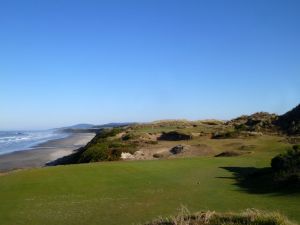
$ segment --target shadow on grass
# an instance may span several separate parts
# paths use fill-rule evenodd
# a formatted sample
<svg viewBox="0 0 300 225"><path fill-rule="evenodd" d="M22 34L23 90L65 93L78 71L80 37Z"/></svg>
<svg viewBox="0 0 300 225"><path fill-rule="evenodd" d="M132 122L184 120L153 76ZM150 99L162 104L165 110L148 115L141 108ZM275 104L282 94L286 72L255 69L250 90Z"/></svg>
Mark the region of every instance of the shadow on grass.
<svg viewBox="0 0 300 225"><path fill-rule="evenodd" d="M280 183L275 181L274 175L271 168L266 168L244 167L219 167L226 170L232 173L234 177L216 177L222 179L232 179L237 180L235 184L243 190L249 193L258 194L266 194L271 193L281 195L285 195L297 193L300 193L300 187L292 184L286 183Z"/></svg>

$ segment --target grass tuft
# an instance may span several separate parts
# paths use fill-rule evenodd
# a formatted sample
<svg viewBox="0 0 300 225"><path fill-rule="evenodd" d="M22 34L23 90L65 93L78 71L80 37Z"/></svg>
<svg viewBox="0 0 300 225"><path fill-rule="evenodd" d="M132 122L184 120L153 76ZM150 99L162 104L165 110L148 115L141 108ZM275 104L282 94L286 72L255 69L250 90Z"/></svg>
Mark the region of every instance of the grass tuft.
<svg viewBox="0 0 300 225"><path fill-rule="evenodd" d="M170 217L164 219L160 218L149 223L144 224L147 225L296 225L290 221L284 216L277 212L270 212L262 211L255 209L248 209L240 213L217 213L213 211L200 212L193 214L190 213L186 207L182 207L182 208L177 216Z"/></svg>

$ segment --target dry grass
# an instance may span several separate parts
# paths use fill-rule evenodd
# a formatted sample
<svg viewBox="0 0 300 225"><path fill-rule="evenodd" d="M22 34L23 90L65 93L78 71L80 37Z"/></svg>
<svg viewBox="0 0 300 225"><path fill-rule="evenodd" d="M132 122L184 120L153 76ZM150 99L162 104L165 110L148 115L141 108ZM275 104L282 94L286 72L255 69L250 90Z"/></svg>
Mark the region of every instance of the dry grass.
<svg viewBox="0 0 300 225"><path fill-rule="evenodd" d="M165 218L165 219L161 218L149 223L144 224L147 225L297 225L290 221L284 216L277 212L270 212L262 211L254 209L248 209L240 213L217 213L213 211L202 212L194 213L196 214L191 214L186 207L182 207L178 215L174 217Z"/></svg>

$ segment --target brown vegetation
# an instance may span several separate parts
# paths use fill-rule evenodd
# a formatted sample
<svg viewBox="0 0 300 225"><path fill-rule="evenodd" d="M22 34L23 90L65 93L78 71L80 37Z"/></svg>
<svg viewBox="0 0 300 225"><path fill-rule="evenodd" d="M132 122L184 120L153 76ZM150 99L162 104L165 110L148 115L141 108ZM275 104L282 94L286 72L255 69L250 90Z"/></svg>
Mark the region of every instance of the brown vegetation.
<svg viewBox="0 0 300 225"><path fill-rule="evenodd" d="M196 213L192 215L187 209L183 208L180 213L176 216L163 219L161 218L149 223L144 224L147 225L297 225L290 221L284 216L276 212L269 212L261 211L254 209L249 209L243 212L239 213L217 213L213 211L201 212Z"/></svg>

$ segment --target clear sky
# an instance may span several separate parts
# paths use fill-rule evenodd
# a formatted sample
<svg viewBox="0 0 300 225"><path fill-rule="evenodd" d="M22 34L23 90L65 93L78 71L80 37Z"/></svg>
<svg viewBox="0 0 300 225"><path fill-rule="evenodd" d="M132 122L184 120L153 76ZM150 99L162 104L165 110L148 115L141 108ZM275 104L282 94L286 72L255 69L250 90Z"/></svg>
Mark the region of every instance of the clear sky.
<svg viewBox="0 0 300 225"><path fill-rule="evenodd" d="M99 124L109 122L149 121L170 118L204 119L208 118L229 119L242 114L248 114L258 111L267 111L281 114L300 103L300 0L209 0L205 1L177 0L109 0L105 1L97 0L42 0L0 0L0 129L35 129L55 127L80 123L90 123Z"/></svg>

